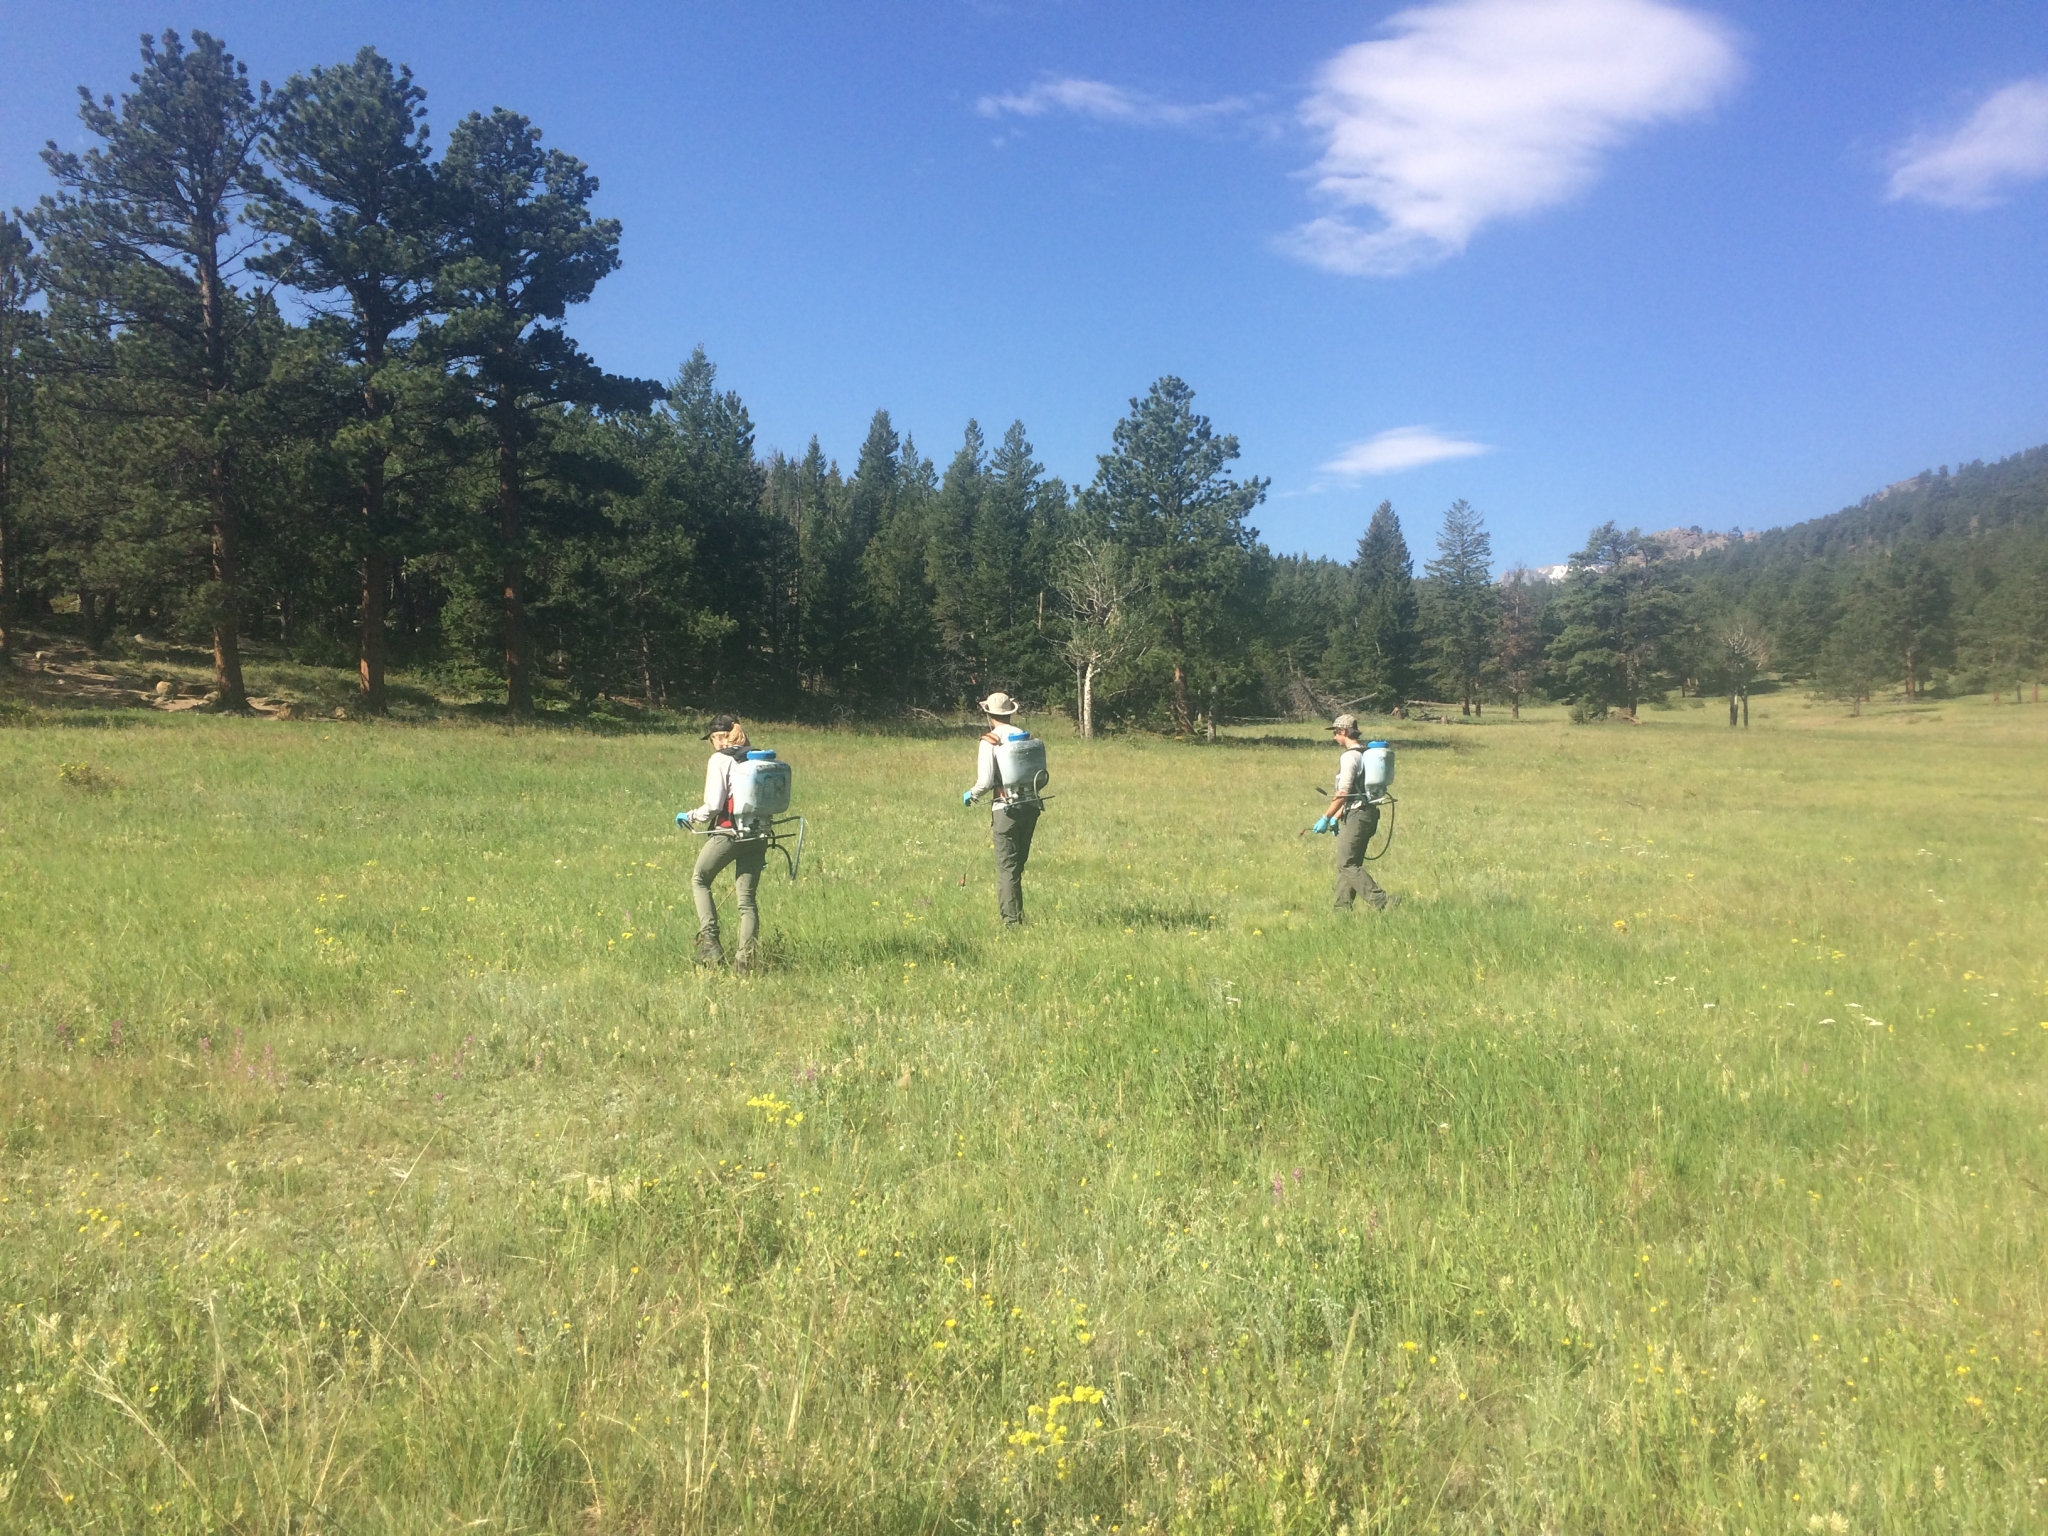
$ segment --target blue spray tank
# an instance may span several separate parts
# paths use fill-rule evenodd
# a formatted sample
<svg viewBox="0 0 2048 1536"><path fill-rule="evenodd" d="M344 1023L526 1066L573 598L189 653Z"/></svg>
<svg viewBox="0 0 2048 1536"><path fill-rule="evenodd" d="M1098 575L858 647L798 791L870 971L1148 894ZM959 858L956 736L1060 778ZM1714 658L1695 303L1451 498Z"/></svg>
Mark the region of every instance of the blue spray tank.
<svg viewBox="0 0 2048 1536"><path fill-rule="evenodd" d="M1362 789L1366 799L1374 804L1390 800L1395 770L1394 748L1387 741L1373 741L1366 744L1363 753L1362 776Z"/></svg>
<svg viewBox="0 0 2048 1536"><path fill-rule="evenodd" d="M998 771L1004 786L1016 801L1035 802L1041 798L1043 789L1049 778L1044 741L1020 730L1009 730L995 749Z"/></svg>
<svg viewBox="0 0 2048 1536"><path fill-rule="evenodd" d="M729 786L732 827L729 832L743 840L765 840L771 849L783 853L792 883L796 880L807 828L804 817L788 815L793 793L793 766L778 759L774 749L748 750L730 771ZM683 812L676 817L677 824L697 835L710 835L717 828L696 828ZM785 845L783 830L791 820L798 826L793 849Z"/></svg>

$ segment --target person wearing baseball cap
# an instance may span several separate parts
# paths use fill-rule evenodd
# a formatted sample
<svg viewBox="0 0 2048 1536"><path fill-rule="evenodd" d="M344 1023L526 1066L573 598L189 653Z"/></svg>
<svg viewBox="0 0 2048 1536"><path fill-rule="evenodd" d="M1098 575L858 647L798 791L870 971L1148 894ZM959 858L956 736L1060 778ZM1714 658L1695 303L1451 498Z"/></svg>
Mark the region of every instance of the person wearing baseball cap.
<svg viewBox="0 0 2048 1536"><path fill-rule="evenodd" d="M1329 727L1341 751L1331 803L1313 830L1334 833L1338 839L1337 874L1332 906L1337 910L1351 910L1359 896L1377 910L1384 910L1392 900L1365 867L1365 852L1379 825L1379 807L1365 798L1364 749L1359 736L1359 721L1353 713L1338 714Z"/></svg>
<svg viewBox="0 0 2048 1536"><path fill-rule="evenodd" d="M732 809L732 774L734 766L746 758L749 738L737 716L721 712L701 739L712 742L713 750L707 762L703 803L695 810L681 814L677 821L688 829L708 831L692 871L691 890L699 924L695 956L700 964L717 965L724 961L718 916L712 890L713 881L729 865L734 867L739 924L738 945L734 958L735 973L745 975L753 966L759 930L757 895L768 850L763 838L742 835L734 823Z"/></svg>
<svg viewBox="0 0 2048 1536"><path fill-rule="evenodd" d="M991 827L996 864L999 914L1006 928L1023 926L1023 875L1042 807L1027 786L1004 785L996 752L1013 730L1013 717L1021 710L1018 701L999 689L980 702L978 707L989 719L989 730L978 739L976 784L962 794L962 805L971 805L984 794L992 796Z"/></svg>

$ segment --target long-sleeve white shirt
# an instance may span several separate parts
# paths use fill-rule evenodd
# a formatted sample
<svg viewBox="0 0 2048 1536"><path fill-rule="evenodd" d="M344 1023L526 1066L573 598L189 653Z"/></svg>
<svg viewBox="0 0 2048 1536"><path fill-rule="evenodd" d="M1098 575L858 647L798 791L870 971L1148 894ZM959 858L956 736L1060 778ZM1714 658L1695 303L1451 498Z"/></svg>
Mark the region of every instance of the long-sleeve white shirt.
<svg viewBox="0 0 2048 1536"><path fill-rule="evenodd" d="M1008 803L1013 797L1009 789L1002 785L998 768L997 747L985 734L979 741L977 759L977 780L970 791L977 799L985 793L993 792L997 803ZM997 727L1007 734L1011 727Z"/></svg>
<svg viewBox="0 0 2048 1536"><path fill-rule="evenodd" d="M1364 764L1364 753L1361 747L1346 747L1341 753L1333 792L1334 796L1347 798L1363 796L1365 792L1363 768Z"/></svg>
<svg viewBox="0 0 2048 1536"><path fill-rule="evenodd" d="M703 803L692 814L692 820L714 826L726 817L726 807L730 796L732 771L737 760L722 750L713 753L707 761Z"/></svg>

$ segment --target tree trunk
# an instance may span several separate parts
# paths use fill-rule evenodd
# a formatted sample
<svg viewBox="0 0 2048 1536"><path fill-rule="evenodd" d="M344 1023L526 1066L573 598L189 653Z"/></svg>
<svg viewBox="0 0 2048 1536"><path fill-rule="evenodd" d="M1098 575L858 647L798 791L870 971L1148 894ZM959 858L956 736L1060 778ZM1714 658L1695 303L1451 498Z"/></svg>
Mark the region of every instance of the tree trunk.
<svg viewBox="0 0 2048 1536"><path fill-rule="evenodd" d="M1519 721L1520 700L1521 696L1518 692L1511 694L1511 720Z"/></svg>
<svg viewBox="0 0 2048 1536"><path fill-rule="evenodd" d="M1742 728L1746 730L1749 725L1749 702L1746 687L1742 690L1741 699Z"/></svg>
<svg viewBox="0 0 2048 1536"><path fill-rule="evenodd" d="M219 709L231 711L246 711L247 703L239 646L238 539L229 477L228 444L219 422L208 422L213 429L207 467L212 566L214 582L213 646ZM210 416L228 394L226 314L222 281L215 260L203 259L199 275L201 322L206 368L205 395ZM204 232L217 239L220 232L209 225Z"/></svg>
<svg viewBox="0 0 2048 1536"><path fill-rule="evenodd" d="M533 713L533 687L528 643L523 617L523 570L518 551L520 523L518 450L510 437L511 421L500 417L497 451L499 532L502 556L502 601L508 712L518 717ZM513 407L510 399L500 399L499 410L509 412Z"/></svg>
<svg viewBox="0 0 2048 1536"><path fill-rule="evenodd" d="M218 606L214 617L213 646L219 709L231 711L246 711L247 703L239 645L238 576L236 540L232 518L223 508L214 524L212 544L213 573Z"/></svg>
<svg viewBox="0 0 2048 1536"><path fill-rule="evenodd" d="M1730 728L1736 728L1738 724L1738 694L1732 688L1727 698L1728 708L1728 724Z"/></svg>
<svg viewBox="0 0 2048 1536"><path fill-rule="evenodd" d="M1176 734L1184 737L1192 731L1193 719L1184 664L1176 662L1173 671L1173 687L1172 708Z"/></svg>
<svg viewBox="0 0 2048 1536"><path fill-rule="evenodd" d="M18 558L14 535L14 443L15 429L12 342L0 337L0 364L6 373L0 373L0 660L13 656L18 607Z"/></svg>
<svg viewBox="0 0 2048 1536"><path fill-rule="evenodd" d="M1083 739L1092 740L1095 734L1093 712L1093 684L1096 673L1096 662L1091 658L1081 667L1080 706L1080 733Z"/></svg>
<svg viewBox="0 0 2048 1536"><path fill-rule="evenodd" d="M5 500L7 493L4 477L4 470L0 470L0 659L12 657L15 637L17 607L15 574L16 560L12 535L12 519Z"/></svg>
<svg viewBox="0 0 2048 1536"><path fill-rule="evenodd" d="M381 717L387 710L385 675L385 633L387 590L390 578L390 561L382 546L386 449L380 444L373 446L365 466L362 493L362 530L364 539L363 586L360 616L359 659L359 698L363 711ZM366 420L376 424L382 413L382 401L373 381L384 360L383 339L373 336L367 349L366 364L370 382L365 382L363 401Z"/></svg>
<svg viewBox="0 0 2048 1536"><path fill-rule="evenodd" d="M386 593L389 580L389 563L383 554L369 550L363 558L363 584L360 615L359 670L359 703L366 713L380 717L386 713L385 658Z"/></svg>

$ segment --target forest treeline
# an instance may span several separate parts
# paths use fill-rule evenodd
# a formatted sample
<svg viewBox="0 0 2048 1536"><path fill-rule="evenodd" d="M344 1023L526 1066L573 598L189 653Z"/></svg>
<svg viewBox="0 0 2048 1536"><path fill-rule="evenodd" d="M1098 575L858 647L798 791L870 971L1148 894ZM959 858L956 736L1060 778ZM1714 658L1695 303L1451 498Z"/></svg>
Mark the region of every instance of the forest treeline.
<svg viewBox="0 0 2048 1536"><path fill-rule="evenodd" d="M1085 487L1045 475L1021 422L992 439L973 421L941 464L877 411L854 465L758 451L747 410L700 349L666 383L608 374L566 331L567 316L618 263L620 225L591 211L598 180L515 111L471 112L434 149L420 86L372 49L269 89L208 34L148 36L127 93L80 97L85 150L46 149L54 190L0 225L0 650L28 627L66 626L100 650L143 636L211 645L220 708L242 707L244 640L358 671L364 710L382 712L393 668L502 697L510 712L586 707L602 697L810 718L954 709L996 686L1073 714L1085 733L1104 720L1195 733L1230 718L1562 698L1586 719L1679 693L1727 695L1732 723L1759 680L1798 681L1856 703L1885 688L2012 687L2038 676L2048 649L2048 450L1920 477L1845 512L1688 558L1688 545L1602 521L1559 581L1518 569L1496 579L1484 519L1462 500L1444 512L1420 574L1391 504L1370 514L1351 562L1272 555L1250 522L1267 482L1235 473L1239 444L1197 412L1187 383L1164 377L1131 402Z"/></svg>

